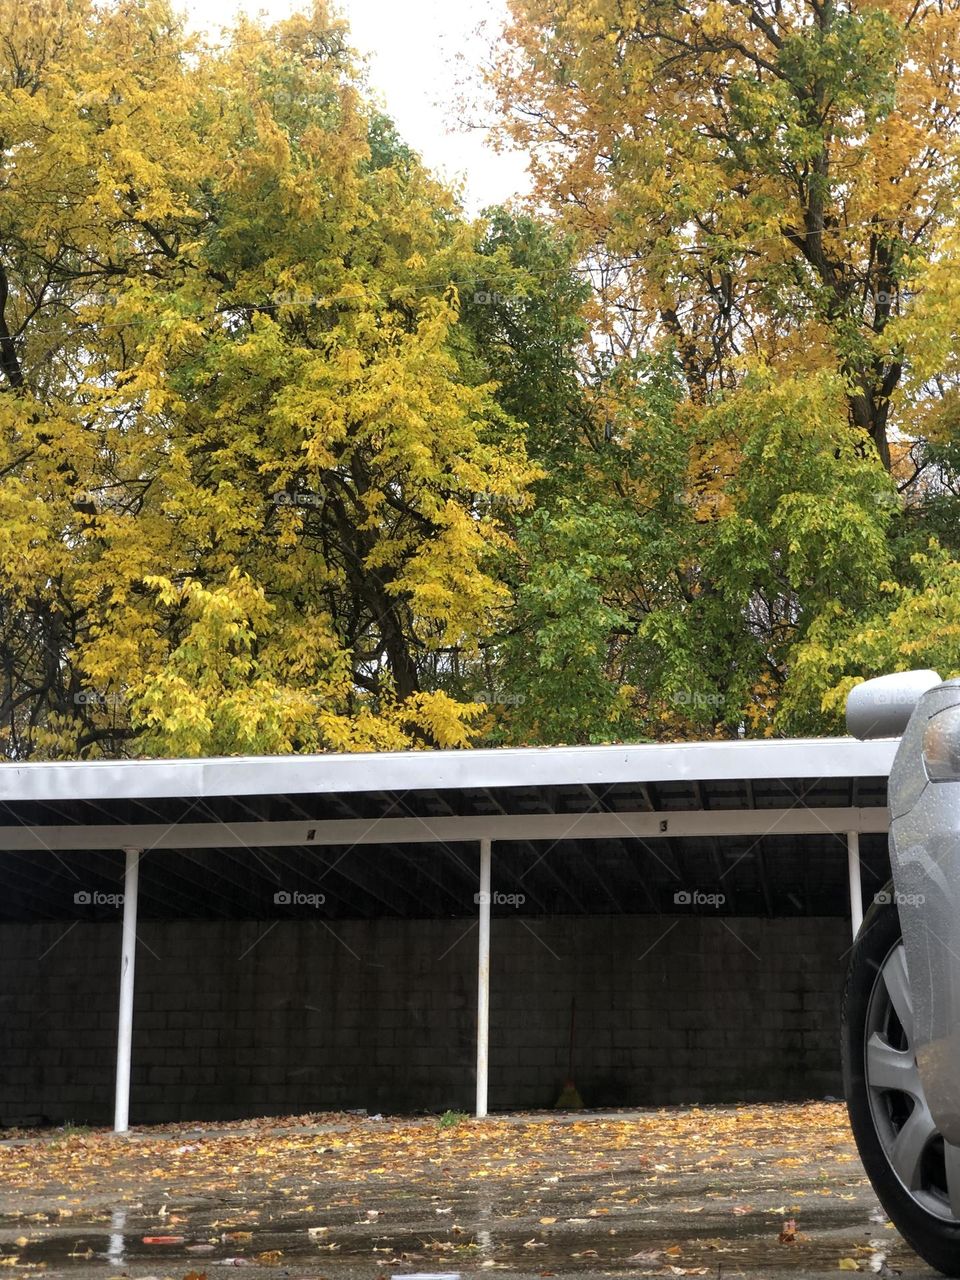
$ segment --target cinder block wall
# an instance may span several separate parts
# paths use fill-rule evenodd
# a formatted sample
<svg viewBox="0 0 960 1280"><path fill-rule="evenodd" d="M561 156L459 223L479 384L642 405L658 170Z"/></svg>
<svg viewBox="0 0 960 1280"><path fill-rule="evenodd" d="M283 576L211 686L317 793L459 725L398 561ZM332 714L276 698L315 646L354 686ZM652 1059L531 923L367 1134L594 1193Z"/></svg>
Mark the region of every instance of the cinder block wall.
<svg viewBox="0 0 960 1280"><path fill-rule="evenodd" d="M466 920L383 920L330 922L141 922L137 961L132 1122L228 1118L359 1106L374 1111L473 1108L477 932ZM726 919L611 916L493 919L490 1099L492 1109L552 1106L567 1074L571 1000L576 1004L574 1079L587 1105L643 1105L676 1102L782 1099L840 1093L838 1038L840 993L850 925L842 919ZM0 924L0 1122L108 1123L111 1119L120 933L116 924Z"/></svg>

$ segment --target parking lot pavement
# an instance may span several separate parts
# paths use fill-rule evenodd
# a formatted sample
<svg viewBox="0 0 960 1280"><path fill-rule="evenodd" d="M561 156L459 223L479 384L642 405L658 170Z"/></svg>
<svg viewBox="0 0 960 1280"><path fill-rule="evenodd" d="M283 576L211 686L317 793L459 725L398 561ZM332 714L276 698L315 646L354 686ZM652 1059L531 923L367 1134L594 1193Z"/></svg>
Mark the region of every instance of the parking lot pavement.
<svg viewBox="0 0 960 1280"><path fill-rule="evenodd" d="M0 1263L2 1276L143 1277L216 1276L240 1267L251 1280L280 1276L375 1280L422 1274L465 1277L493 1270L507 1277L695 1276L771 1278L828 1275L849 1271L914 1280L935 1274L914 1256L884 1217L860 1166L841 1104L832 1102L607 1112L533 1113L477 1121L449 1113L441 1119L315 1116L199 1128L185 1125L135 1130L121 1139L101 1130L8 1134L0 1144Z"/></svg>

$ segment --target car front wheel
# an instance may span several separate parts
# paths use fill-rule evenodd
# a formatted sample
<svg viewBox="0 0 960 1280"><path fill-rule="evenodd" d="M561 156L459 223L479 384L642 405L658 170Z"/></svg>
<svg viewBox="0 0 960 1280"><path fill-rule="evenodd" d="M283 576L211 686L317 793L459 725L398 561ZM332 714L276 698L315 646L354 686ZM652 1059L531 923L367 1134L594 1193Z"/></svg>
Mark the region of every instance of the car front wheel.
<svg viewBox="0 0 960 1280"><path fill-rule="evenodd" d="M866 916L852 952L844 996L842 1041L844 1085L851 1126L862 1160L876 1194L896 1228L922 1258L948 1276L960 1276L960 1147L946 1143L938 1131L926 1102L916 1062L913 1040L913 1007L897 905L876 903Z"/></svg>

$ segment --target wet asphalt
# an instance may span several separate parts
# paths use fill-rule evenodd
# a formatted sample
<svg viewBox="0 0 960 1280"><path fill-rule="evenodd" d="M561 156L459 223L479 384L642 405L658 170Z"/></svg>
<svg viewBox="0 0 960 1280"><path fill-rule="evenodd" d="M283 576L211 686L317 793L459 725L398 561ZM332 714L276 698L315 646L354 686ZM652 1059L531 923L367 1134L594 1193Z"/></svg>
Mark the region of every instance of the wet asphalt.
<svg viewBox="0 0 960 1280"><path fill-rule="evenodd" d="M237 1189L179 1196L175 1183L162 1188L99 1186L95 1176L79 1201L54 1185L6 1187L0 1193L0 1278L48 1276L104 1280L108 1277L215 1277L237 1271L252 1280L287 1276L331 1280L389 1280L393 1277L470 1277L493 1273L506 1277L705 1276L765 1280L801 1276L837 1276L843 1270L913 1280L937 1274L918 1259L886 1220L855 1156L852 1140L784 1168L783 1153L770 1141L744 1148L714 1170L681 1151L655 1165L628 1158L581 1175L567 1163L552 1169L540 1148L527 1177L487 1178L480 1187L440 1168L434 1179L410 1181L359 1170L354 1195L342 1176L326 1181L321 1169L305 1191L302 1182L257 1185L238 1177ZM501 1117L523 1141L524 1125L544 1125L543 1116ZM165 1139L182 1151L205 1136L185 1129ZM0 1161L14 1158L18 1146L47 1138L0 1142ZM602 1123L604 1117L580 1114L578 1124ZM330 1130L314 1129L319 1144Z"/></svg>

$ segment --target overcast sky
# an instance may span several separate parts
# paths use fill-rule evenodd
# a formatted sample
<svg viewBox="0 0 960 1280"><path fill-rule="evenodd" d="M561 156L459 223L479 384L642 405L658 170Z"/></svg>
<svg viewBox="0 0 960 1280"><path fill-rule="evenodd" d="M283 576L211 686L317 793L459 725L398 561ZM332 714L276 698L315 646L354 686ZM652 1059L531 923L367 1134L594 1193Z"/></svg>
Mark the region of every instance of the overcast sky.
<svg viewBox="0 0 960 1280"><path fill-rule="evenodd" d="M481 131L460 128L456 101L461 93L461 81L483 61L506 13L506 0L338 0L336 6L349 22L355 47L368 58L370 81L407 142L421 154L430 167L453 182L462 183L467 207L473 211L526 191L525 162L518 153L496 155ZM238 8L279 18L299 7L295 0L180 0L177 6L186 10L194 26L216 33L231 21Z"/></svg>

